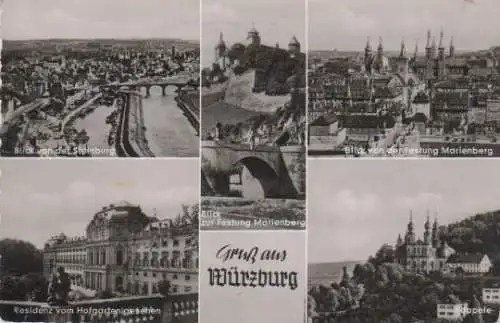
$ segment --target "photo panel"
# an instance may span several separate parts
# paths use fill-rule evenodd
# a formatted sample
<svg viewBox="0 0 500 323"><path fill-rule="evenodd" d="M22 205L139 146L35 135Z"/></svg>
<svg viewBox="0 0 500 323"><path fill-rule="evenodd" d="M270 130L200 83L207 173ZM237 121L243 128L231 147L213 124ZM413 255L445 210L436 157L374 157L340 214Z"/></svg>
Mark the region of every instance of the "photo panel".
<svg viewBox="0 0 500 323"><path fill-rule="evenodd" d="M279 232L259 231L247 232L229 231L220 232L200 231L201 254L200 263L200 322L229 322L252 323L256 322L301 323L305 321L306 315L306 231L283 231Z"/></svg>
<svg viewBox="0 0 500 323"><path fill-rule="evenodd" d="M348 157L500 157L500 49L498 36L493 25L500 12L500 7L496 0L446 0L437 2L432 0L383 0L379 1L363 0L309 0L308 92L308 155L313 156Z"/></svg>
<svg viewBox="0 0 500 323"><path fill-rule="evenodd" d="M200 51L200 0L171 1L151 0L146 2L134 0L91 0L87 1L69 0L23 1L7 0L2 2L2 36L3 40L2 59L1 116L0 137L2 141L0 156L71 157L198 157L200 117L199 100Z"/></svg>
<svg viewBox="0 0 500 323"><path fill-rule="evenodd" d="M172 322L198 323L198 285L199 177L197 171L199 164L198 159L149 159L145 160L117 159L79 159L70 161L59 159L3 159L0 164L2 170L0 203L2 207L2 220L0 231L0 317L5 322Z"/></svg>
<svg viewBox="0 0 500 323"><path fill-rule="evenodd" d="M305 138L306 124L305 74L306 56L304 52L305 42L305 0L256 1L246 2L227 0L202 0L202 14L201 131L202 215L201 228L209 230L293 230L305 228L305 204L306 158Z"/></svg>
<svg viewBox="0 0 500 323"><path fill-rule="evenodd" d="M497 159L483 159L369 160L314 159L310 163L310 180L314 182L322 181L329 184L325 186L312 186L309 191L308 252L308 322L317 323L336 322L340 323L407 322L498 322L500 306L500 280L499 276L500 252L500 205L498 187L499 176Z"/></svg>

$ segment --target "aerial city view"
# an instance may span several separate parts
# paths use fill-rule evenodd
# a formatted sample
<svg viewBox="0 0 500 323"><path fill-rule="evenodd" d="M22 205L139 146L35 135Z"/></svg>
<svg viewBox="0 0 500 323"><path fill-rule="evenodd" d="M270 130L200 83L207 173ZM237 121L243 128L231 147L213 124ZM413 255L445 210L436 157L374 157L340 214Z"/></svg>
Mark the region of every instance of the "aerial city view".
<svg viewBox="0 0 500 323"><path fill-rule="evenodd" d="M0 277L0 317L5 322L120 322L124 321L198 323L198 175L193 170L199 163L195 160L178 159L165 161L145 160L146 165L128 160L100 160L80 159L71 164L63 160L11 159L3 163L2 170L10 175L3 175L2 186L8 191L2 194L2 223L0 245L1 264Z"/></svg>
<svg viewBox="0 0 500 323"><path fill-rule="evenodd" d="M21 1L6 0L3 5L3 27L1 113L0 137L2 141L0 156L100 157L199 157L199 68L200 64L199 35L199 1L168 2L157 0L147 2L108 0L102 1L91 10L86 2L49 0L42 3L33 0Z"/></svg>
<svg viewBox="0 0 500 323"><path fill-rule="evenodd" d="M496 160L486 160L479 171L473 159L448 160L377 160L362 164L340 159L334 169L328 159L313 159L309 173L310 179L332 184L312 187L308 197L308 290L308 323L371 323L376 322L397 323L500 322L500 204L498 200L499 191L495 187L500 177L496 171ZM429 174L441 174L438 181L429 180ZM470 186L479 188L470 192ZM400 185L403 181L412 185Z"/></svg>
<svg viewBox="0 0 500 323"><path fill-rule="evenodd" d="M319 0L309 3L310 26L309 39L309 93L308 114L309 130L308 153L315 156L366 157L487 157L500 156L500 46L500 40L491 25L500 11L497 1L464 1L458 0L432 1L406 1L384 0L376 3L365 0L341 0L333 2ZM397 14L388 19L385 7ZM342 25L354 26L346 30ZM324 30L337 30L326 34Z"/></svg>
<svg viewBox="0 0 500 323"><path fill-rule="evenodd" d="M201 80L202 90L202 144L202 218L205 211L213 212L217 218L228 220L201 222L202 227L232 228L249 227L274 229L278 226L301 228L305 225L305 119L305 56L301 47L305 37L303 1L297 0L295 6L289 1L277 1L272 3L261 0L251 5L228 0L208 0L203 2L202 37L203 65ZM254 223L256 219L291 221L284 224L260 225Z"/></svg>

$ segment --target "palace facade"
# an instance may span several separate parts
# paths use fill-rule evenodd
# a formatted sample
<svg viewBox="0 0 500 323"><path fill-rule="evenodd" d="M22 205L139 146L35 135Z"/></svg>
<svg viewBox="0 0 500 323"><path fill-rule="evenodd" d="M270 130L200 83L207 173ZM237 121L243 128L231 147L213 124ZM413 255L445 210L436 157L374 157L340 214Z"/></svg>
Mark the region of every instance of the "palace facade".
<svg viewBox="0 0 500 323"><path fill-rule="evenodd" d="M44 250L44 275L48 278L61 265L72 278L72 283L93 290L118 292L135 295L149 295L158 293L158 283L167 279L171 285L171 293L177 294L197 292L198 286L198 214L188 217L163 220L146 215L139 206L123 201L104 207L96 213L86 228L86 236L71 238L62 233L51 238L46 244Z"/></svg>

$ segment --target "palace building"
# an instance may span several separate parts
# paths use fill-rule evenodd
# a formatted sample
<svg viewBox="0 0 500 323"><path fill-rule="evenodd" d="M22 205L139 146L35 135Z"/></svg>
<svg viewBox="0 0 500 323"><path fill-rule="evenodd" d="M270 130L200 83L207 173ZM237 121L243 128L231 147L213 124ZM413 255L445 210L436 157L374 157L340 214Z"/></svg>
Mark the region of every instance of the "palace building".
<svg viewBox="0 0 500 323"><path fill-rule="evenodd" d="M43 254L44 262L44 274L48 279L57 267L63 266L72 279L72 283L93 290L118 292L135 295L149 295L158 293L158 283L166 279L170 282L171 293L178 294L196 292L198 287L198 222L197 215L188 217L178 217L174 220L160 220L156 217L147 216L139 206L123 201L104 207L96 213L87 226L85 237L70 238L62 233L53 237L46 243Z"/></svg>

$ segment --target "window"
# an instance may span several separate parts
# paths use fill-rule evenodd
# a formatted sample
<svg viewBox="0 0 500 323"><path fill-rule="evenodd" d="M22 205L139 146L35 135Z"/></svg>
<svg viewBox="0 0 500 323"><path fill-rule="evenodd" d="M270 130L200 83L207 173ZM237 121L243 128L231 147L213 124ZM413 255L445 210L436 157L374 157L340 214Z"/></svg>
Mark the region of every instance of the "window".
<svg viewBox="0 0 500 323"><path fill-rule="evenodd" d="M174 247L178 247L179 245L179 240L173 240L173 245Z"/></svg>
<svg viewBox="0 0 500 323"><path fill-rule="evenodd" d="M190 275L185 275L185 279L186 281L190 281Z"/></svg>
<svg viewBox="0 0 500 323"><path fill-rule="evenodd" d="M177 274L173 274L172 278L175 280L176 279L178 279L178 275Z"/></svg>
<svg viewBox="0 0 500 323"><path fill-rule="evenodd" d="M149 276L148 275L147 272L144 272L143 275L145 277Z"/></svg>

